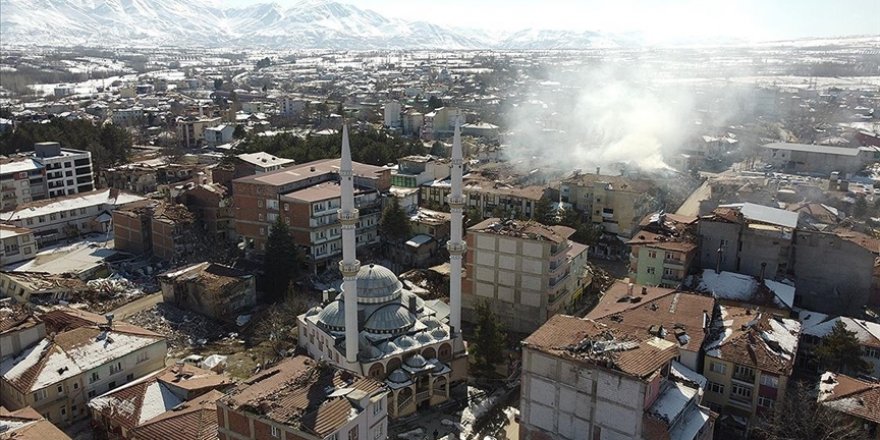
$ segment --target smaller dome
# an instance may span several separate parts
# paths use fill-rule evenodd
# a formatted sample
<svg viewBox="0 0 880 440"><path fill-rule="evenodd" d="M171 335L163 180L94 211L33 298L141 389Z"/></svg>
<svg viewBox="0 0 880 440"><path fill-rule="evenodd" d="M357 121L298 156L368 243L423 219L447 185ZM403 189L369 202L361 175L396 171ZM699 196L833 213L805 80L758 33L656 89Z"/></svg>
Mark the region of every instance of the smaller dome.
<svg viewBox="0 0 880 440"><path fill-rule="evenodd" d="M448 337L448 332L444 329L441 327L437 327L430 331L431 337L432 335L435 340L440 340L444 339Z"/></svg>
<svg viewBox="0 0 880 440"><path fill-rule="evenodd" d="M376 347L370 344L366 345L361 344L360 348L359 355L362 359L369 360L377 359L383 356L383 352Z"/></svg>
<svg viewBox="0 0 880 440"><path fill-rule="evenodd" d="M431 335L426 332L419 332L413 337L421 344L429 344L434 342L434 338Z"/></svg>
<svg viewBox="0 0 880 440"><path fill-rule="evenodd" d="M416 346L417 342L411 337L407 335L403 335L399 337L393 342L402 350L407 350Z"/></svg>
<svg viewBox="0 0 880 440"><path fill-rule="evenodd" d="M398 368L389 374L388 378L386 379L394 383L404 383L410 381L409 375L403 370Z"/></svg>
<svg viewBox="0 0 880 440"><path fill-rule="evenodd" d="M323 309L318 315L318 320L321 325L332 330L336 330L340 331L344 329L345 325L344 312L344 307L342 307L342 301L338 300L330 303L326 306Z"/></svg>
<svg viewBox="0 0 880 440"><path fill-rule="evenodd" d="M432 329L437 328L442 326L441 322L435 318L433 317L427 317L421 320L421 321L428 329Z"/></svg>
<svg viewBox="0 0 880 440"><path fill-rule="evenodd" d="M400 348L392 341L385 341L379 345L379 349L386 354L391 354L399 352Z"/></svg>
<svg viewBox="0 0 880 440"><path fill-rule="evenodd" d="M387 304L374 311L367 319L364 325L365 330L376 333L393 333L408 329L414 325L414 320L408 309L398 304Z"/></svg>
<svg viewBox="0 0 880 440"><path fill-rule="evenodd" d="M428 364L424 357L419 354L416 354L411 357L405 361L405 364L410 367L415 369L419 369L423 368Z"/></svg>

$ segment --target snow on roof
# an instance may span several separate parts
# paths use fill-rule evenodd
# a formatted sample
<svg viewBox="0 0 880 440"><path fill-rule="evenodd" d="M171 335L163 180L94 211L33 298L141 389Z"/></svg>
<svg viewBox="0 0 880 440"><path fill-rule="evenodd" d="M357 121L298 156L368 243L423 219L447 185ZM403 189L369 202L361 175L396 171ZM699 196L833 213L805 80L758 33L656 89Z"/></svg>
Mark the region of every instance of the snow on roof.
<svg viewBox="0 0 880 440"><path fill-rule="evenodd" d="M804 309L793 309L798 313L800 322L805 334L811 334L808 330L813 327L818 325L824 322L828 319L828 315L825 314Z"/></svg>
<svg viewBox="0 0 880 440"><path fill-rule="evenodd" d="M711 269L704 269L697 290L704 292L712 293L716 298L741 301L750 301L758 288L758 281L752 276L730 272L723 272L717 273ZM774 302L779 306L791 308L794 302L795 292L795 287L775 281L765 280L765 284L775 295Z"/></svg>
<svg viewBox="0 0 880 440"><path fill-rule="evenodd" d="M701 388L705 388L708 382L707 378L677 361L673 360L671 366L671 373L674 377L696 384Z"/></svg>
<svg viewBox="0 0 880 440"><path fill-rule="evenodd" d="M800 333L801 327L799 322L791 319L773 318L768 321L771 329L762 331L761 336L771 349L786 359L792 359L797 350L798 340L798 334Z"/></svg>
<svg viewBox="0 0 880 440"><path fill-rule="evenodd" d="M715 327L720 326L723 328L723 332L718 334L718 336L713 340L706 341L706 354L713 357L720 358L720 352L719 347L731 337L733 333L732 325L734 321L731 319L725 319L728 315L726 307L722 306L719 306L721 315L721 319L714 324Z"/></svg>
<svg viewBox="0 0 880 440"><path fill-rule="evenodd" d="M11 221L48 215L54 213L101 205L109 205L118 206L137 201L144 200L144 198L135 194L123 192L119 192L117 197L113 199L111 190L108 189L95 191L54 199L48 203L37 203L32 206L24 206L13 212L6 214L4 220Z"/></svg>
<svg viewBox="0 0 880 440"><path fill-rule="evenodd" d="M256 153L247 153L236 156L243 161L258 166L264 166L285 165L295 162L291 159L280 158L265 152L258 152Z"/></svg>
<svg viewBox="0 0 880 440"><path fill-rule="evenodd" d="M417 234L407 241L405 245L417 248L421 246L428 243L432 240L431 236L424 234Z"/></svg>
<svg viewBox="0 0 880 440"><path fill-rule="evenodd" d="M738 209L745 218L751 220L791 228L796 228L798 221L799 213L771 207L750 203L736 203L732 204L720 205L719 208L729 208Z"/></svg>
<svg viewBox="0 0 880 440"><path fill-rule="evenodd" d="M36 170L43 167L33 159L28 158L21 160L8 162L2 164L2 174L11 174Z"/></svg>
<svg viewBox="0 0 880 440"><path fill-rule="evenodd" d="M709 412L699 407L690 407L686 414L681 420L669 433L669 440L690 440L697 438L697 434L706 424L709 419Z"/></svg>
<svg viewBox="0 0 880 440"><path fill-rule="evenodd" d="M46 349L49 344L48 339L43 339L33 346L25 350L17 356L8 358L0 364L0 375L6 379L16 379L29 369L38 363L42 354Z"/></svg>
<svg viewBox="0 0 880 440"><path fill-rule="evenodd" d="M671 425L684 410L690 401L698 392L698 390L675 382L667 382L667 385L661 394L650 408L649 412L653 415L665 421Z"/></svg>
<svg viewBox="0 0 880 440"><path fill-rule="evenodd" d="M141 410L139 420L139 425L173 408L182 402L183 400L179 398L164 385L158 381L149 385L145 391L143 400L141 406Z"/></svg>
<svg viewBox="0 0 880 440"><path fill-rule="evenodd" d="M793 151L817 153L834 155L857 156L859 152L859 148L839 147L832 146L792 143L770 143L763 145L763 148L771 149L777 149Z"/></svg>
<svg viewBox="0 0 880 440"><path fill-rule="evenodd" d="M816 337L822 338L830 334L838 321L842 321L847 330L855 333L860 342L877 344L880 343L880 324L852 318L848 317L838 317L804 329L804 333Z"/></svg>

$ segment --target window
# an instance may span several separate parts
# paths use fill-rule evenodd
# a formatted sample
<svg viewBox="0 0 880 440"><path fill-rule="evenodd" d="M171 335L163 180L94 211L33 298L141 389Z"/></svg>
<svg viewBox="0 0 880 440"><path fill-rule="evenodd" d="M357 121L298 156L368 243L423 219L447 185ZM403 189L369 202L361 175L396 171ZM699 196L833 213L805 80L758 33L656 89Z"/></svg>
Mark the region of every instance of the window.
<svg viewBox="0 0 880 440"><path fill-rule="evenodd" d="M280 437L280 433L279 429L275 426L271 426L271 436L274 438L278 438Z"/></svg>
<svg viewBox="0 0 880 440"><path fill-rule="evenodd" d="M724 385L709 381L707 387L709 391L715 393L719 394L723 394L724 392Z"/></svg>
<svg viewBox="0 0 880 440"><path fill-rule="evenodd" d="M258 207L261 208L264 206L263 201L261 198L259 201L258 199Z"/></svg>
<svg viewBox="0 0 880 440"><path fill-rule="evenodd" d="M722 363L714 362L713 361L710 365L710 371L720 374L725 374L726 372L726 365Z"/></svg>
<svg viewBox="0 0 880 440"><path fill-rule="evenodd" d="M268 199L267 198L266 203L267 208L275 210L278 210L278 200Z"/></svg>
<svg viewBox="0 0 880 440"><path fill-rule="evenodd" d="M378 415L382 410L382 401L381 399L377 401L376 401L373 406L373 415Z"/></svg>
<svg viewBox="0 0 880 440"><path fill-rule="evenodd" d="M60 384L57 386L57 390L58 394L62 394L64 393L64 389L63 384Z"/></svg>
<svg viewBox="0 0 880 440"><path fill-rule="evenodd" d="M95 397L96 395L96 391L94 390L88 392L88 396L90 399Z"/></svg>
<svg viewBox="0 0 880 440"><path fill-rule="evenodd" d="M666 268L664 270L664 275L669 276L673 276L675 273L674 269Z"/></svg>
<svg viewBox="0 0 880 440"><path fill-rule="evenodd" d="M27 218L26 220L26 224L30 226L31 225L33 225L33 218Z"/></svg>
<svg viewBox="0 0 880 440"><path fill-rule="evenodd" d="M45 216L39 216L38 218L38 222L40 223L44 223L46 220Z"/></svg>
<svg viewBox="0 0 880 440"><path fill-rule="evenodd" d="M86 213L86 208L80 208L79 211L80 215L85 215Z"/></svg>
<svg viewBox="0 0 880 440"><path fill-rule="evenodd" d="M66 415L66 408L62 407L60 410L61 419L62 417L63 419Z"/></svg>
<svg viewBox="0 0 880 440"><path fill-rule="evenodd" d="M96 372L92 372L91 377L90 375L89 383L93 383L98 381L100 378L99 374Z"/></svg>
<svg viewBox="0 0 880 440"><path fill-rule="evenodd" d="M376 430L373 437L374 440L378 440L383 438L382 424L378 424L376 428Z"/></svg>
<svg viewBox="0 0 880 440"><path fill-rule="evenodd" d="M734 369L734 377L740 379L744 379L753 381L755 373L753 369L749 367L737 364Z"/></svg>
<svg viewBox="0 0 880 440"><path fill-rule="evenodd" d="M738 396L738 397L750 399L752 394L752 390L750 387L744 386L734 383L732 385L731 396Z"/></svg>
<svg viewBox="0 0 880 440"><path fill-rule="evenodd" d="M348 436L348 440L358 440L359 432L358 427L354 427L349 431Z"/></svg>
<svg viewBox="0 0 880 440"><path fill-rule="evenodd" d="M108 385L108 391L110 391L116 388L116 383L115 381L111 381Z"/></svg>
<svg viewBox="0 0 880 440"><path fill-rule="evenodd" d="M273 222L273 223L277 221L278 215L277 213L268 213L267 215L267 219L269 222Z"/></svg>
<svg viewBox="0 0 880 440"><path fill-rule="evenodd" d="M326 439L324 440L338 440L338 436L337 433L333 433L324 438Z"/></svg>
<svg viewBox="0 0 880 440"><path fill-rule="evenodd" d="M264 215L261 213L259 213L258 216L258 220L260 221L264 221Z"/></svg>
<svg viewBox="0 0 880 440"><path fill-rule="evenodd" d="M646 273L648 274L652 274L652 275L656 273L656 271L654 267L647 267L646 269Z"/></svg>
<svg viewBox="0 0 880 440"><path fill-rule="evenodd" d="M140 363L145 362L148 358L148 353L144 351L143 352L139 352L137 356L137 361L135 362Z"/></svg>
<svg viewBox="0 0 880 440"><path fill-rule="evenodd" d="M264 236L265 234L265 229L264 227L260 227L260 228L259 232L261 236ZM262 215L261 216L262 218Z"/></svg>
<svg viewBox="0 0 880 440"><path fill-rule="evenodd" d="M771 387L774 388L778 388L778 377L770 375L764 374L762 374L760 383L765 386Z"/></svg>
<svg viewBox="0 0 880 440"><path fill-rule="evenodd" d="M864 356L866 357L870 357L878 359L880 359L880 350L877 349L872 347L864 347Z"/></svg>
<svg viewBox="0 0 880 440"><path fill-rule="evenodd" d="M41 389L33 393L34 401L37 402L42 400L46 398L47 394L45 389Z"/></svg>
<svg viewBox="0 0 880 440"><path fill-rule="evenodd" d="M289 204L285 203L283 206L285 212L289 210Z"/></svg>
<svg viewBox="0 0 880 440"><path fill-rule="evenodd" d="M119 373L122 369L122 367L121 362L116 362L115 364L111 364L110 367L110 375Z"/></svg>
<svg viewBox="0 0 880 440"><path fill-rule="evenodd" d="M652 250L648 252L648 257L652 259L658 258L657 257L657 252Z"/></svg>
<svg viewBox="0 0 880 440"><path fill-rule="evenodd" d="M77 390L79 387L78 382L74 382L73 387L74 390Z"/></svg>
<svg viewBox="0 0 880 440"><path fill-rule="evenodd" d="M132 381L134 377L133 374L128 374L126 377L126 381L128 382Z"/></svg>
<svg viewBox="0 0 880 440"><path fill-rule="evenodd" d="M775 400L767 397L759 396L758 401L758 406L763 408L772 409L774 405L775 401Z"/></svg>

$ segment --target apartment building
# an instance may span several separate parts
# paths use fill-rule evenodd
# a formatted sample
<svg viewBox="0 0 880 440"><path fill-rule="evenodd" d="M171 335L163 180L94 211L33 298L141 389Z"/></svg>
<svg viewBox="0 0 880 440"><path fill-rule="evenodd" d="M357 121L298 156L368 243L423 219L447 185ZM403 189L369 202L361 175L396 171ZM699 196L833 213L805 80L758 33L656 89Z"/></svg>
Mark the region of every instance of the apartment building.
<svg viewBox="0 0 880 440"><path fill-rule="evenodd" d="M152 210L150 231L152 255L165 261L174 262L182 261L195 254L199 236L195 233L195 216L183 205L162 202Z"/></svg>
<svg viewBox="0 0 880 440"><path fill-rule="evenodd" d="M46 336L46 327L44 322L29 306L22 304L13 304L0 310L0 361L19 354L23 350L35 344Z"/></svg>
<svg viewBox="0 0 880 440"><path fill-rule="evenodd" d="M424 115L422 130L422 139L431 140L452 135L456 122L465 123L464 114L461 109L450 107L440 107Z"/></svg>
<svg viewBox="0 0 880 440"><path fill-rule="evenodd" d="M41 163L31 157L21 156L0 158L0 212L10 210L21 204L47 197L45 182L45 170Z"/></svg>
<svg viewBox="0 0 880 440"><path fill-rule="evenodd" d="M33 258L36 253L37 246L32 229L22 228L9 225L0 224L0 266L4 266Z"/></svg>
<svg viewBox="0 0 880 440"><path fill-rule="evenodd" d="M828 174L835 171L846 173L854 173L861 170L870 163L880 160L880 148L868 146L864 147L844 147L790 143L770 143L762 146L762 154L765 162L774 165L779 169L792 173L815 173Z"/></svg>
<svg viewBox="0 0 880 440"><path fill-rule="evenodd" d="M199 313L217 320L231 322L240 314L247 311L256 304L255 277L250 274L228 266L213 263L203 262L161 274L158 278L164 302Z"/></svg>
<svg viewBox="0 0 880 440"><path fill-rule="evenodd" d="M236 232L245 242L248 249L259 254L264 251L267 238L272 225L280 215L290 224L296 244L308 249L309 263L313 270L327 266L331 259L336 258L342 253L339 241L340 227L336 211L340 207L338 178L340 159L327 159L287 167L274 171L233 180L233 201ZM386 168L354 163L354 183L357 189L355 205L361 210L358 225L358 245L377 242L378 236L376 230L381 213L381 200L379 196L390 188L390 170Z"/></svg>
<svg viewBox="0 0 880 440"><path fill-rule="evenodd" d="M750 203L740 203L720 206L709 215L700 218L698 229L701 243L700 263L702 268L733 272L772 279L785 277L791 269L793 237L798 224L799 213Z"/></svg>
<svg viewBox="0 0 880 440"><path fill-rule="evenodd" d="M177 123L176 132L178 140L183 147L188 148L195 148L203 146L206 142L205 133L206 128L221 126L221 117L215 117L211 118L201 117L189 116L183 117L177 119Z"/></svg>
<svg viewBox="0 0 880 440"><path fill-rule="evenodd" d="M463 192L467 199L465 209L477 212L483 219L502 216L512 218L520 217L533 218L536 206L547 193L549 189L541 185L528 185L522 186L495 182L482 176L471 173L464 177L464 185ZM447 198L451 190L449 178L425 183L420 188L420 204L425 207L439 207L447 210Z"/></svg>
<svg viewBox="0 0 880 440"><path fill-rule="evenodd" d="M400 103L396 101L389 101L384 104L383 109L383 116L384 126L390 128L397 127L401 127L401 115L402 107Z"/></svg>
<svg viewBox="0 0 880 440"><path fill-rule="evenodd" d="M79 310L66 309L49 312L42 317L53 337L42 339L16 356L3 360L0 367L0 404L12 410L30 406L56 425L63 426L89 417L87 402L98 395L135 380L164 367L167 348L165 337L135 326Z"/></svg>
<svg viewBox="0 0 880 440"><path fill-rule="evenodd" d="M140 196L119 191L106 189L94 191L21 204L13 211L0 213L0 221L21 228L31 229L39 247L87 232L106 232L110 231L112 215L108 214L118 207L142 200Z"/></svg>
<svg viewBox="0 0 880 440"><path fill-rule="evenodd" d="M409 156L398 159L398 165L397 169L391 171L391 184L396 187L411 188L417 188L422 185L437 180L443 180L450 177L451 162L448 160L437 158L429 156Z"/></svg>
<svg viewBox="0 0 880 440"><path fill-rule="evenodd" d="M69 436L43 417L39 412L30 407L25 407L14 411L10 411L0 405L0 427L6 428L0 434L0 438L4 439L27 440L72 440Z"/></svg>
<svg viewBox="0 0 880 440"><path fill-rule="evenodd" d="M705 397L708 406L720 414L720 423L728 431L744 437L761 416L773 411L776 403L784 398L787 385L795 364L801 327L798 321L781 317L759 307L725 304L718 307L705 347L706 351L703 372L708 381Z"/></svg>
<svg viewBox="0 0 880 440"><path fill-rule="evenodd" d="M387 389L379 382L371 378L358 376L332 366L322 366L303 355L284 360L275 366L261 372L237 386L217 402L218 435L220 440L273 439L386 439L388 434Z"/></svg>
<svg viewBox="0 0 880 440"><path fill-rule="evenodd" d="M49 198L81 193L92 192L95 188L93 171L92 169L91 152L64 148L57 142L39 142L34 145L34 160L42 165L45 172L45 178L47 193Z"/></svg>
<svg viewBox="0 0 880 440"><path fill-rule="evenodd" d="M280 158L265 152L259 152L255 153L246 153L235 156L235 177L241 177L275 171L295 163L293 159Z"/></svg>
<svg viewBox="0 0 880 440"><path fill-rule="evenodd" d="M476 323L476 308L483 300L487 302L509 331L529 333L535 330L554 314L563 312L571 305L577 291L582 288L582 276L587 259L588 246L568 240L575 230L564 226L548 226L532 221L504 220L490 218L467 229L466 239L468 250L465 258L466 276L462 284L463 320Z"/></svg>
<svg viewBox="0 0 880 440"><path fill-rule="evenodd" d="M645 215L660 208L656 198L652 194L653 184L649 181L618 176L600 175L597 170L597 174L585 174L577 172L560 183L560 198L562 202L569 203L579 210L585 213L593 224L602 226L607 233L616 234L630 239Z"/></svg>
<svg viewBox="0 0 880 440"><path fill-rule="evenodd" d="M671 333L662 337L648 333L644 329L623 323L608 325L585 319L557 314L525 340L522 347L522 363L519 438L524 440L555 439L602 440L606 439L675 440L712 440L715 415L701 403L705 378L675 361L679 353L679 344Z"/></svg>
<svg viewBox="0 0 880 440"><path fill-rule="evenodd" d="M880 440L880 382L856 378L841 374L827 372L822 375L818 385L819 393L817 397L818 403L824 407L843 414L846 420L850 421L853 426L861 426L868 439Z"/></svg>
<svg viewBox="0 0 880 440"><path fill-rule="evenodd" d="M298 115L305 110L307 104L306 100L289 97L283 97L278 99L278 103L279 111L281 116L290 117Z"/></svg>
<svg viewBox="0 0 880 440"><path fill-rule="evenodd" d="M697 218L659 212L648 215L639 223L640 229L627 243L630 247L629 279L638 284L676 288L684 281L698 253L697 237L695 233Z"/></svg>
<svg viewBox="0 0 880 440"><path fill-rule="evenodd" d="M850 332L854 333L861 346L862 354L861 358L871 367L867 375L880 378L880 324L850 317L840 317L832 318L817 312L802 310L799 315L810 318L802 320L802 335L798 350L797 366L813 373L819 372L819 366L813 351L819 346L824 338L830 334L836 325L841 324Z"/></svg>
<svg viewBox="0 0 880 440"><path fill-rule="evenodd" d="M86 282L71 274L51 274L43 272L9 271L1 271L0 276L0 295L11 297L19 304L36 303L54 303L60 300L66 300L79 295L89 290Z"/></svg>
<svg viewBox="0 0 880 440"><path fill-rule="evenodd" d="M679 352L679 362L691 370L701 371L703 356L702 346L710 327L716 301L713 297L659 287L647 286L616 281L603 294L597 305L585 317L610 326L621 324L643 328L656 335L667 335L677 344Z"/></svg>

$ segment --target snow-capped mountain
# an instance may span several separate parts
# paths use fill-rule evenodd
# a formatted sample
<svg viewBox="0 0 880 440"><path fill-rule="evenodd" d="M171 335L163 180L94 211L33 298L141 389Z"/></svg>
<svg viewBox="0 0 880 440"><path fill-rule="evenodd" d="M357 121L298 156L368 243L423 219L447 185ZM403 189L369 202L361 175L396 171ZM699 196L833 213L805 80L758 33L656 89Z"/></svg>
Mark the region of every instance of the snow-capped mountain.
<svg viewBox="0 0 880 440"><path fill-rule="evenodd" d="M577 33L531 29L500 36L479 30L453 29L421 21L409 21L391 18L346 3L329 0L304 0L287 7L274 3L261 3L239 8L221 7L222 2L207 0L0 0L0 39L5 44L80 45L154 45L250 47L338 49L379 49L436 48L451 49L490 48L531 49L617 47L631 45L632 39L590 32Z"/></svg>

